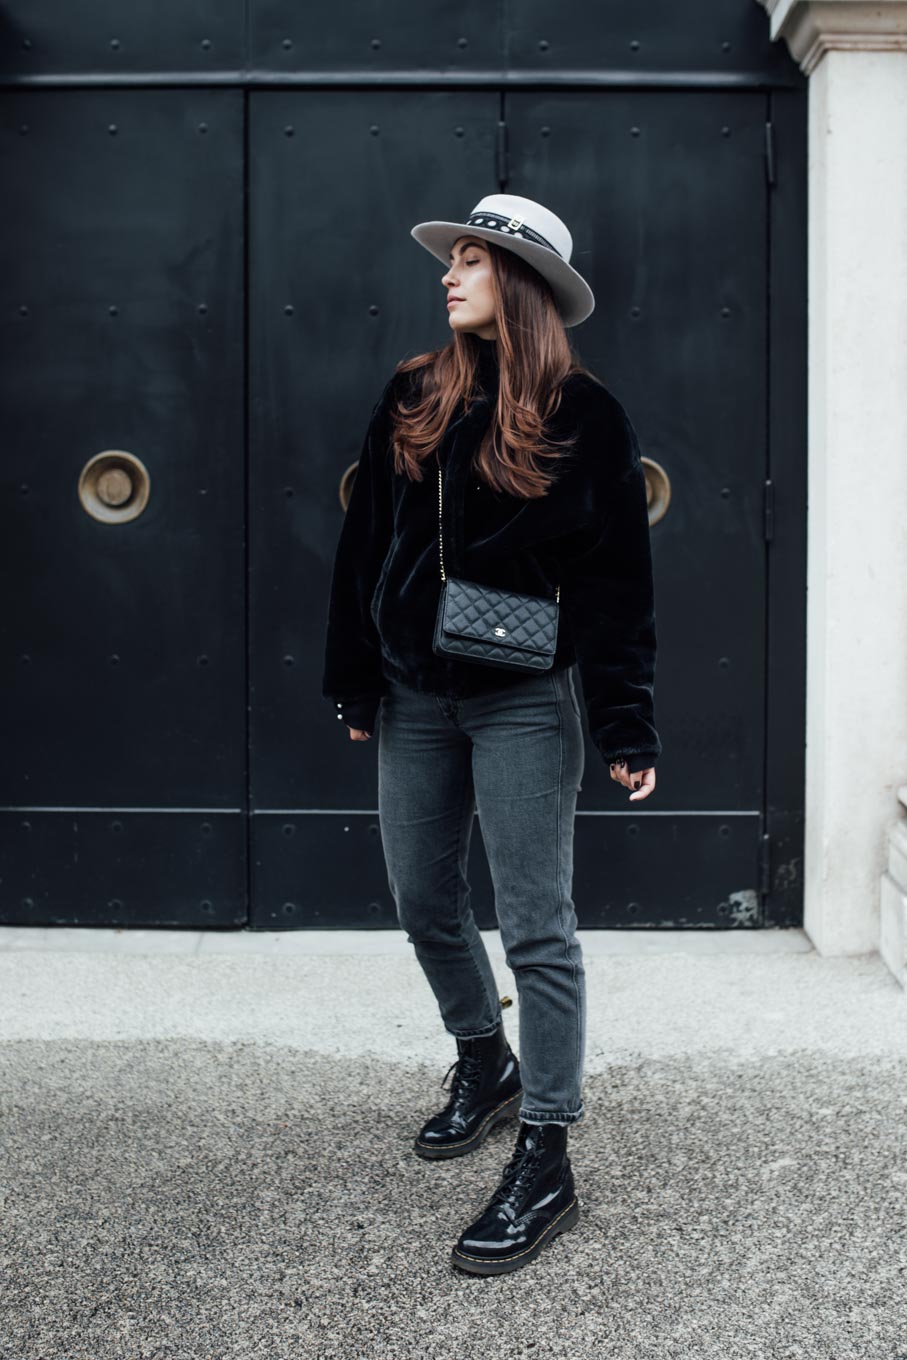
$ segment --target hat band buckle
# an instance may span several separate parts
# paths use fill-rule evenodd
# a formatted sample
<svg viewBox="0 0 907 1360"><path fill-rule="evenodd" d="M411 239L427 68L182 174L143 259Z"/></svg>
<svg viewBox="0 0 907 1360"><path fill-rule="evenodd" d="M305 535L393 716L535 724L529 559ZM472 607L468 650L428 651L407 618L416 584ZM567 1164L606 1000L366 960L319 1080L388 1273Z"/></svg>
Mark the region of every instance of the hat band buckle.
<svg viewBox="0 0 907 1360"><path fill-rule="evenodd" d="M465 225L488 227L507 235L518 235L529 242L544 247L563 258L555 246L538 232L525 225L525 219L516 217L507 218L500 214L485 210L470 214Z"/></svg>

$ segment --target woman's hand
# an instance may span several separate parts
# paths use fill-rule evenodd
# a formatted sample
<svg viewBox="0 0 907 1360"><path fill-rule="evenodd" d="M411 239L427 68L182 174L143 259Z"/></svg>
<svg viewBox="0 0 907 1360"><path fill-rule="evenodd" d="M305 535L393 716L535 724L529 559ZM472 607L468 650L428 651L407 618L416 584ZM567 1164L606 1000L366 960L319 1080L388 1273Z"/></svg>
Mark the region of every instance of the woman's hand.
<svg viewBox="0 0 907 1360"><path fill-rule="evenodd" d="M369 732L351 727L349 729L350 739L356 741L368 740L372 734Z"/></svg>
<svg viewBox="0 0 907 1360"><path fill-rule="evenodd" d="M640 801L648 796L654 790L656 782L656 773L654 767L630 773L627 768L627 763L625 759L610 763L610 777L617 782L634 791L630 795L629 801Z"/></svg>

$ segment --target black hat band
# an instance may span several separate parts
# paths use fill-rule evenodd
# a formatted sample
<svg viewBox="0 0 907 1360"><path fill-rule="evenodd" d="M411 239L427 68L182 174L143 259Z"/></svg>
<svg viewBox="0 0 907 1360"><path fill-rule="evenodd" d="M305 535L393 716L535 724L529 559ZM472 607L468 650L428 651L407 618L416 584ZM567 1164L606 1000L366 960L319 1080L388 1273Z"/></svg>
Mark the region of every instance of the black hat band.
<svg viewBox="0 0 907 1360"><path fill-rule="evenodd" d="M563 259L559 251L539 233L526 226L521 218L515 217L508 218L502 215L486 211L472 213L468 218L466 225L472 225L491 228L506 235L516 235L532 243L545 247Z"/></svg>

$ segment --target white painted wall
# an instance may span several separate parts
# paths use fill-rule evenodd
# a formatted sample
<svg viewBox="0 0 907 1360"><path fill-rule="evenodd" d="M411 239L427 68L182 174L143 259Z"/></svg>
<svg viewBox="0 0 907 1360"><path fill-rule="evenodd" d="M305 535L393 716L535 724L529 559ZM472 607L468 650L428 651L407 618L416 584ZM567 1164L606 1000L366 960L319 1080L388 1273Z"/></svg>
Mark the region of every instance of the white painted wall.
<svg viewBox="0 0 907 1360"><path fill-rule="evenodd" d="M907 52L830 50L809 77L809 517L808 521L806 883L805 928L822 953L861 952L879 948L878 886L886 855L886 830L898 811L897 790L907 776Z"/></svg>
<svg viewBox="0 0 907 1360"><path fill-rule="evenodd" d="M772 38L783 39L809 78L809 295L808 428L809 454L805 897L804 926L820 953L867 953L880 948L879 886L888 853L888 832L902 811L897 792L907 779L907 3L903 0L758 0L769 13ZM897 933L890 892L885 895L889 957Z"/></svg>

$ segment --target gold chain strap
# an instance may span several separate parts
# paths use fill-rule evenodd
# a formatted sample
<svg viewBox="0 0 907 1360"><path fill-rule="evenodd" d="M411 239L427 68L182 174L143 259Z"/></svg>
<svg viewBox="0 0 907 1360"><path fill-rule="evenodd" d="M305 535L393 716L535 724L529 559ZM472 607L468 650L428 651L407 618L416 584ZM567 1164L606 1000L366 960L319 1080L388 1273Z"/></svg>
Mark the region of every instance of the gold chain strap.
<svg viewBox="0 0 907 1360"><path fill-rule="evenodd" d="M438 493L439 515L439 542L440 572L442 580L446 580L443 561L442 522L442 469L439 462L438 469ZM555 600L559 603L560 586L557 584L556 589Z"/></svg>

